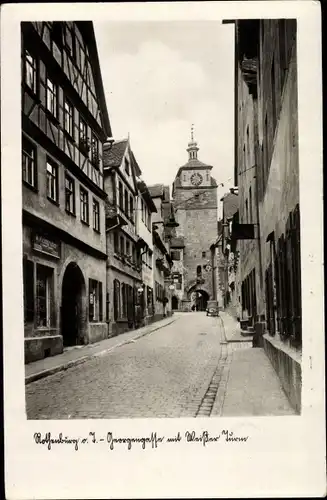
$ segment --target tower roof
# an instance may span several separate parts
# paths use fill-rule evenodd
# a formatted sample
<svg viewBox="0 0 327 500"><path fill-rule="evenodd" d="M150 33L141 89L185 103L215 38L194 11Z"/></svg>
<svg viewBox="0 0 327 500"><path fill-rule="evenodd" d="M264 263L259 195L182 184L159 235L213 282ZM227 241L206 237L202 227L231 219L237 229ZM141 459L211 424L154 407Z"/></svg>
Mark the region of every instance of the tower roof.
<svg viewBox="0 0 327 500"><path fill-rule="evenodd" d="M198 144L194 138L194 124L192 124L191 131L191 138L188 144L187 151L189 155L188 161L184 165L180 167L175 177L178 178L183 170L191 170L196 169L211 170L213 167L200 161L197 156L199 149Z"/></svg>

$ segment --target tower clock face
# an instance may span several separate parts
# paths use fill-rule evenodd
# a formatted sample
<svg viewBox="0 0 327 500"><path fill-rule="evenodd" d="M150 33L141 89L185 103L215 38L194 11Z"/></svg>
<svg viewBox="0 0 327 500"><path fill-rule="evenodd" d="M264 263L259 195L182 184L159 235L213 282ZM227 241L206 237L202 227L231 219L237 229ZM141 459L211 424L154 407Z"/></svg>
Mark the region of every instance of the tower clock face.
<svg viewBox="0 0 327 500"><path fill-rule="evenodd" d="M192 185L196 185L197 186L201 184L203 180L203 177L198 173L196 173L192 174L190 181L191 180Z"/></svg>

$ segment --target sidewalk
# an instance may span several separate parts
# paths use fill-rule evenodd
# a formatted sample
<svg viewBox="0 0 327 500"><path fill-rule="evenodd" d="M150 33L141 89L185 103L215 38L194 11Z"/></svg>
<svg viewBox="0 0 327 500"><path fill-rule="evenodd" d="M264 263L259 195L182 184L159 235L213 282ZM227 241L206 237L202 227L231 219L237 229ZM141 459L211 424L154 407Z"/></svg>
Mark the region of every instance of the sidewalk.
<svg viewBox="0 0 327 500"><path fill-rule="evenodd" d="M241 337L239 326L237 329L237 321L226 313L222 312L221 317L224 327L226 341L222 346L222 367L219 386L214 405L210 416L267 416L296 415L287 398L282 388L279 378L265 353L263 348L252 348L252 337Z"/></svg>
<svg viewBox="0 0 327 500"><path fill-rule="evenodd" d="M221 414L223 416L254 416L258 415L262 416L295 415L296 413L291 406L281 386L280 381L269 360L262 348L239 348L229 352L230 364L226 393Z"/></svg>
<svg viewBox="0 0 327 500"><path fill-rule="evenodd" d="M223 334L226 342L252 342L253 338L253 335L246 336L242 335L241 331L240 324L236 319L226 312L220 310L219 315L221 320L223 328Z"/></svg>
<svg viewBox="0 0 327 500"><path fill-rule="evenodd" d="M25 385L34 381L64 370L82 363L93 357L100 356L110 351L127 343L132 342L142 337L168 325L178 319L178 316L173 316L163 319L138 329L129 331L114 337L109 338L94 344L90 344L81 346L75 346L70 348L66 348L62 354L50 357L37 361L25 365Z"/></svg>

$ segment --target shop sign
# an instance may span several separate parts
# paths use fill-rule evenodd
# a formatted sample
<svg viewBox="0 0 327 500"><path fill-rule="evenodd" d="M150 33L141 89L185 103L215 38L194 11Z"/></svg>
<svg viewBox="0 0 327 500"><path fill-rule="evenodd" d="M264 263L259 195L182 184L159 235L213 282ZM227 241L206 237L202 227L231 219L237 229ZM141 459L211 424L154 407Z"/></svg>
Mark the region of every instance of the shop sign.
<svg viewBox="0 0 327 500"><path fill-rule="evenodd" d="M55 258L60 258L60 243L52 240L48 238L43 235L37 234L35 234L33 240L33 248L34 250Z"/></svg>

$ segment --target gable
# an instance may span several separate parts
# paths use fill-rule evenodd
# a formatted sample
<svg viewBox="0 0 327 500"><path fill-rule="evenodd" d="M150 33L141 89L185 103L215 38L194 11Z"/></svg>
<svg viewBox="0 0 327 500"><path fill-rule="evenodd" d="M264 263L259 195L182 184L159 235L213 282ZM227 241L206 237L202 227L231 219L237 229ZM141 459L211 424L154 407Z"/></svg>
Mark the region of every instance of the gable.
<svg viewBox="0 0 327 500"><path fill-rule="evenodd" d="M100 129L102 129L106 137L110 137L112 134L106 103L93 25L92 21L83 21L81 22L33 22L32 24L44 43L51 52L55 60L60 66L73 87L97 123Z"/></svg>

